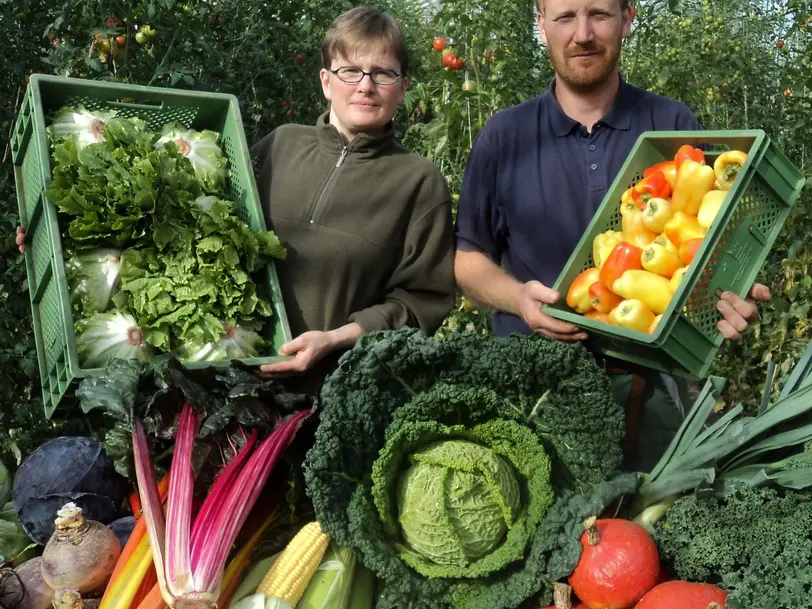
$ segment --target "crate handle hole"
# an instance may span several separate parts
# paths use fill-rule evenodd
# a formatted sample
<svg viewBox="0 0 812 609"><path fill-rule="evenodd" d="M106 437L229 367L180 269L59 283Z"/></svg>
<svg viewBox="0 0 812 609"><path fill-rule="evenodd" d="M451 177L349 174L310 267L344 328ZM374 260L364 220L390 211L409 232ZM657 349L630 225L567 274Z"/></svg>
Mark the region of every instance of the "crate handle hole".
<svg viewBox="0 0 812 609"><path fill-rule="evenodd" d="M748 229L752 237L762 246L766 246L766 236L760 231L758 227L754 225L750 225Z"/></svg>
<svg viewBox="0 0 812 609"><path fill-rule="evenodd" d="M162 110L164 109L164 102L158 102L154 103L150 102L137 102L131 98L123 98L119 101L112 101L108 102L110 106L131 109L138 109L151 111Z"/></svg>

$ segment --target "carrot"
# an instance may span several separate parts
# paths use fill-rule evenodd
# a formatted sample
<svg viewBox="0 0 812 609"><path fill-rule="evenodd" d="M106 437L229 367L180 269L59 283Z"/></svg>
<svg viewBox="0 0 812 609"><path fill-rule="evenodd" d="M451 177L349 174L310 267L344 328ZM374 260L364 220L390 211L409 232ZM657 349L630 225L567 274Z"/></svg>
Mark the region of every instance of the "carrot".
<svg viewBox="0 0 812 609"><path fill-rule="evenodd" d="M238 552L230 562L224 574L220 593L218 599L218 607L227 607L231 599L241 582L242 575L251 562L251 558L253 553L260 542L264 533L279 516L279 508L278 506L273 509L271 513L252 536Z"/></svg>
<svg viewBox="0 0 812 609"><path fill-rule="evenodd" d="M156 583L141 603L140 602L136 609L168 609L162 597L159 584Z"/></svg>
<svg viewBox="0 0 812 609"><path fill-rule="evenodd" d="M133 571L134 567L130 567L130 562L140 546L142 540L146 539L146 522L142 515L136 519L135 526L119 558L108 582L100 609L112 609L116 607L127 607L127 605L117 603L117 605L111 604L118 599L119 594L113 595L113 587L118 585L118 591L123 588L121 583L117 584L120 575L125 569L130 568L130 578L139 572L141 579L146 571ZM162 501L166 501L169 485L169 476L167 473L160 482L159 491ZM151 564L151 553L147 542L147 554L150 558L149 564ZM139 554L139 558L143 561L143 554ZM131 582L124 582L125 586Z"/></svg>
<svg viewBox="0 0 812 609"><path fill-rule="evenodd" d="M130 604L131 607L137 607L147 596L152 589L158 582L157 575L155 568L154 563L151 563L137 591Z"/></svg>
<svg viewBox="0 0 812 609"><path fill-rule="evenodd" d="M141 513L141 504L137 489L134 489L130 494L128 498L128 503L130 507L132 513L136 518L140 517Z"/></svg>

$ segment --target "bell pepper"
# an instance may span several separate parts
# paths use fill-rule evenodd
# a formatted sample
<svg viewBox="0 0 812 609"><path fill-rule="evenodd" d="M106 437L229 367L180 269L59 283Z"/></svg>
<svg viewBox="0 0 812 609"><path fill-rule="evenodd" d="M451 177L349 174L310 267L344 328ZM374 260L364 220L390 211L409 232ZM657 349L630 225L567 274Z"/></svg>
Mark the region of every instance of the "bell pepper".
<svg viewBox="0 0 812 609"><path fill-rule="evenodd" d="M703 197L702 202L698 211L697 217L699 225L705 229L709 229L720 209L728 193L726 190L712 190Z"/></svg>
<svg viewBox="0 0 812 609"><path fill-rule="evenodd" d="M628 299L621 302L610 314L610 322L621 327L642 332L647 332L656 315L639 299Z"/></svg>
<svg viewBox="0 0 812 609"><path fill-rule="evenodd" d="M655 331L663 316L662 314L658 314L654 319L648 329L648 333L653 335Z"/></svg>
<svg viewBox="0 0 812 609"><path fill-rule="evenodd" d="M687 214L683 212L677 211L665 225L664 229L664 233L669 240L678 248L683 242L691 239L704 237L707 231L700 226L696 217Z"/></svg>
<svg viewBox="0 0 812 609"><path fill-rule="evenodd" d="M598 321L601 321L605 323L611 323L609 314L600 312L596 310L591 310L584 314L584 317Z"/></svg>
<svg viewBox="0 0 812 609"><path fill-rule="evenodd" d="M657 243L664 246L668 250L678 256L679 251L677 247L671 242L665 234L661 234L651 243Z"/></svg>
<svg viewBox="0 0 812 609"><path fill-rule="evenodd" d="M609 230L596 236L593 242L593 262L595 267L600 269L615 246L622 241L622 233L617 231Z"/></svg>
<svg viewBox="0 0 812 609"><path fill-rule="evenodd" d="M714 163L714 171L718 182L722 190L730 190L739 172L747 159L747 154L742 151L736 150L726 152L717 157Z"/></svg>
<svg viewBox="0 0 812 609"><path fill-rule="evenodd" d="M656 233L662 233L666 222L670 219L673 214L671 202L664 198L651 198L646 202L646 206L643 212L643 223L648 229Z"/></svg>
<svg viewBox="0 0 812 609"><path fill-rule="evenodd" d="M658 171L662 171L672 190L675 183L677 172L676 162L672 160L658 163L644 170L644 178Z"/></svg>
<svg viewBox="0 0 812 609"><path fill-rule="evenodd" d="M627 270L614 282L612 291L625 299L636 299L641 301L656 314L663 313L666 309L673 295L669 287L670 281L666 277L644 270Z"/></svg>
<svg viewBox="0 0 812 609"><path fill-rule="evenodd" d="M676 169L679 170L682 164L687 160L692 160L701 164L705 164L705 159L703 151L690 145L683 145L678 150L674 158Z"/></svg>
<svg viewBox="0 0 812 609"><path fill-rule="evenodd" d="M687 270L687 266L677 270L672 277L669 283L669 287L672 293L676 293L683 278Z"/></svg>
<svg viewBox="0 0 812 609"><path fill-rule="evenodd" d="M647 228L643 221L643 212L639 208L622 215L622 232L624 241L641 248L650 243L659 235Z"/></svg>
<svg viewBox="0 0 812 609"><path fill-rule="evenodd" d="M703 241L702 237L685 241L680 245L679 252L679 259L686 265L690 265L693 260Z"/></svg>
<svg viewBox="0 0 812 609"><path fill-rule="evenodd" d="M672 277L675 272L684 265L681 262L679 255L668 249L664 245L654 242L644 248L642 258L643 269L668 278Z"/></svg>
<svg viewBox="0 0 812 609"><path fill-rule="evenodd" d="M638 207L646 202L649 198L668 198L671 194L672 188L665 175L661 169L652 173L647 177L635 184L632 190L632 196Z"/></svg>
<svg viewBox="0 0 812 609"><path fill-rule="evenodd" d="M566 298L567 305L578 313L582 314L592 309L591 298L588 291L590 286L594 283L599 280L600 270L594 267L586 270L579 274L573 281L568 291Z"/></svg>
<svg viewBox="0 0 812 609"><path fill-rule="evenodd" d="M675 211L682 211L693 215L697 214L703 198L707 193L713 189L716 178L713 168L689 159L683 162L678 171L672 199L672 206Z"/></svg>
<svg viewBox="0 0 812 609"><path fill-rule="evenodd" d="M622 242L614 247L600 271L599 279L602 284L610 290L616 280L622 276L625 271L630 270L638 270L643 269L641 259L643 250L631 244Z"/></svg>
<svg viewBox="0 0 812 609"><path fill-rule="evenodd" d="M615 294L599 281L597 281L590 286L588 291L591 299L592 308L597 312L607 314L619 304L623 299Z"/></svg>

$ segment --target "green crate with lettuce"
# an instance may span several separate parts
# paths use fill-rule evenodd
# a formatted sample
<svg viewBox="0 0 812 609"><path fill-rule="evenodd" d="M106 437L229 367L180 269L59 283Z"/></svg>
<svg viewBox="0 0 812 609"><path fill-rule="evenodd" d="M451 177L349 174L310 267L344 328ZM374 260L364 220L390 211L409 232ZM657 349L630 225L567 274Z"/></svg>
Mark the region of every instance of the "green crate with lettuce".
<svg viewBox="0 0 812 609"><path fill-rule="evenodd" d="M80 366L85 369L103 367L111 358L146 359L152 354L171 352L183 361L195 362L259 357L267 347L260 330L273 311L267 295L255 284L255 274L272 258L285 258L285 250L271 231L252 231L227 196L228 163L215 131L187 129L176 123L165 124L160 131L150 129L141 118L119 116L115 110L90 111L82 107L65 106L53 115L47 130L51 146L52 180L44 195L58 208Z"/></svg>

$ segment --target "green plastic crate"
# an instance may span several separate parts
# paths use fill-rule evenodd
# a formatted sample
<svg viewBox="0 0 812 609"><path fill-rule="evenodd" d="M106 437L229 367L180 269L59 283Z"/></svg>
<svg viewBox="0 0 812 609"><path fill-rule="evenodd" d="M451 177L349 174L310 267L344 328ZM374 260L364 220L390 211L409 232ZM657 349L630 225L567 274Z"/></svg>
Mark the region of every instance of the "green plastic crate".
<svg viewBox="0 0 812 609"><path fill-rule="evenodd" d="M639 138L575 250L553 286L563 295L578 274L593 266L592 245L594 238L605 230L621 230L620 202L622 193L642 178L644 170L655 163L672 159L683 144L710 145L705 154L709 166L725 150L744 150L748 157L697 254L654 333L650 335L591 320L572 311L564 301L542 307L546 314L586 329L590 336L589 343L599 352L607 356L688 378L705 378L724 338L716 327L721 317L716 308L721 292L730 291L742 297L747 294L805 183L803 176L762 130L735 131L664 131L643 133Z"/></svg>
<svg viewBox="0 0 812 609"><path fill-rule="evenodd" d="M46 116L63 106L81 104L89 110L114 109L121 117L137 117L146 121L151 129L158 130L166 123L177 122L188 128L215 130L221 134L221 145L229 163L230 177L227 195L235 204L240 217L255 231L266 229L237 101L233 95L189 91L40 75L33 75L30 80L11 139L11 146L21 223L27 233L25 258L33 316L33 325L46 415L49 419L64 396L71 395L78 381L94 370L81 368L76 349L71 302L65 271L56 208L42 193L51 181L50 151L46 130ZM266 326L266 338L272 341L273 352L264 357L240 360L251 366L289 359L278 354L278 348L292 338L274 264L270 262L264 272L264 283L273 307L273 316ZM191 368L223 365L227 362L188 363Z"/></svg>

